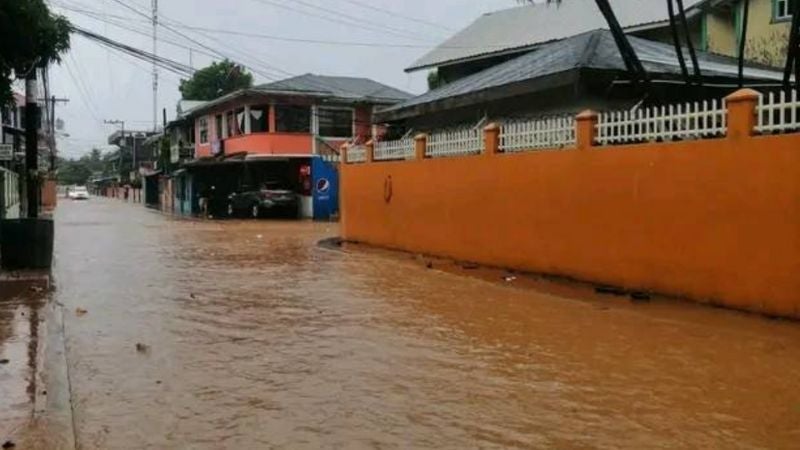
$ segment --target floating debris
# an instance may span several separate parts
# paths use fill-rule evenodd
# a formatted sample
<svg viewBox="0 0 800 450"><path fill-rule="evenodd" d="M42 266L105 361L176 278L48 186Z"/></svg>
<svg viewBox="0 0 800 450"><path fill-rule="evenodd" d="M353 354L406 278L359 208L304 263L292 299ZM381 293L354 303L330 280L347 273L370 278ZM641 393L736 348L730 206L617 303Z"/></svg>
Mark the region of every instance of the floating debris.
<svg viewBox="0 0 800 450"><path fill-rule="evenodd" d="M512 282L518 279L517 278L516 276L505 276L504 275L503 280L507 282Z"/></svg>
<svg viewBox="0 0 800 450"><path fill-rule="evenodd" d="M80 317L85 315L89 312L86 309L78 307L75 311L76 316Z"/></svg>
<svg viewBox="0 0 800 450"><path fill-rule="evenodd" d="M141 353L145 353L149 352L150 347L148 345L141 343L137 343L135 347L136 347L137 352Z"/></svg>
<svg viewBox="0 0 800 450"><path fill-rule="evenodd" d="M16 447L16 444L12 441L8 440L4 442L2 446L3 449L8 449Z"/></svg>
<svg viewBox="0 0 800 450"><path fill-rule="evenodd" d="M632 292L630 295L632 301L635 302L647 302L651 300L651 296L647 293L643 292Z"/></svg>
<svg viewBox="0 0 800 450"><path fill-rule="evenodd" d="M4 365L9 363L11 361L8 359L3 358L5 359L0 359L0 364L3 364Z"/></svg>

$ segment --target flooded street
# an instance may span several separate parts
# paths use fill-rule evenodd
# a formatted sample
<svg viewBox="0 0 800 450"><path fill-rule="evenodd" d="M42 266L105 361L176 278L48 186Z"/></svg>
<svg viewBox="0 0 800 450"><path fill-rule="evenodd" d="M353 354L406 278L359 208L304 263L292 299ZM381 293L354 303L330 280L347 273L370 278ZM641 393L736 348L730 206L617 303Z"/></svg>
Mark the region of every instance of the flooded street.
<svg viewBox="0 0 800 450"><path fill-rule="evenodd" d="M317 246L319 240L337 235L337 225L262 221L199 222L175 219L112 200L96 199L83 203L62 202L56 213L55 301L63 305L66 355L76 446L83 449L210 448L796 448L800 438L800 324L670 301L633 304L625 299L595 296L591 291L540 291L424 267L412 257L351 249L337 250ZM25 335L28 325L8 318L23 307L5 304L0 311L0 354L23 358L26 350L15 336ZM0 366L0 392L8 392L3 373L20 368ZM0 399L3 408L26 399Z"/></svg>

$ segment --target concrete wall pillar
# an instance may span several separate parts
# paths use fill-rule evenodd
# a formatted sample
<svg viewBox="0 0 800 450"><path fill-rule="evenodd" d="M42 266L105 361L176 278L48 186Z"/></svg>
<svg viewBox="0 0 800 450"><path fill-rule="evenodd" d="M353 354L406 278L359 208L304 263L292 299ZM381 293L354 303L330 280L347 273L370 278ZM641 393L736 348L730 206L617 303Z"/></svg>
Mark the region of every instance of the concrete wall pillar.
<svg viewBox="0 0 800 450"><path fill-rule="evenodd" d="M740 89L725 98L728 110L728 124L727 139L740 139L752 136L755 132L756 122L756 109L760 93L751 89Z"/></svg>
<svg viewBox="0 0 800 450"><path fill-rule="evenodd" d="M496 123L491 123L484 128L484 156L488 156L491 157L500 152L500 126Z"/></svg>
<svg viewBox="0 0 800 450"><path fill-rule="evenodd" d="M374 140L370 140L365 144L366 148L366 163L372 163L374 160Z"/></svg>
<svg viewBox="0 0 800 450"><path fill-rule="evenodd" d="M585 110L576 116L576 130L577 150L589 150L594 144L594 140L596 136L596 126L598 115L595 111L589 110Z"/></svg>
<svg viewBox="0 0 800 450"><path fill-rule="evenodd" d="M428 137L427 134L422 133L414 136L415 146L415 158L418 160L423 160L426 158L427 140Z"/></svg>

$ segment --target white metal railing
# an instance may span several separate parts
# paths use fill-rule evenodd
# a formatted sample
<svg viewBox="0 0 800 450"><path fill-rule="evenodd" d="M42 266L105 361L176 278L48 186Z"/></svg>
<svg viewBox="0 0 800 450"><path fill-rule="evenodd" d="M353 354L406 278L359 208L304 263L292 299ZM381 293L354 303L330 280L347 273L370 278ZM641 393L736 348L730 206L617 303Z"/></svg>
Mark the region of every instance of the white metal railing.
<svg viewBox="0 0 800 450"><path fill-rule="evenodd" d="M599 115L596 127L595 142L600 145L606 145L657 141L688 140L724 136L727 132L727 109L724 99L665 106L655 106L633 110L604 112Z"/></svg>
<svg viewBox="0 0 800 450"><path fill-rule="evenodd" d="M552 149L576 146L576 132L575 119L573 115L565 115L555 117L521 120L510 120L501 122L500 139L500 150L507 153L542 149Z"/></svg>
<svg viewBox="0 0 800 450"><path fill-rule="evenodd" d="M790 97L783 91L777 96L772 92L766 95L760 95L757 110L757 121L756 130L760 133L774 133L800 130L800 100L798 100L798 95L797 90L792 90Z"/></svg>
<svg viewBox="0 0 800 450"><path fill-rule="evenodd" d="M426 156L434 158L463 155L479 154L483 151L484 145L482 127L478 126L470 126L459 128L449 129L432 132L428 137L427 141Z"/></svg>
<svg viewBox="0 0 800 450"><path fill-rule="evenodd" d="M374 153L374 159L380 161L410 159L415 156L415 142L413 138L407 136L397 140L381 141L375 142Z"/></svg>
<svg viewBox="0 0 800 450"><path fill-rule="evenodd" d="M351 145L346 150L346 163L355 163L366 162L367 150L365 145Z"/></svg>

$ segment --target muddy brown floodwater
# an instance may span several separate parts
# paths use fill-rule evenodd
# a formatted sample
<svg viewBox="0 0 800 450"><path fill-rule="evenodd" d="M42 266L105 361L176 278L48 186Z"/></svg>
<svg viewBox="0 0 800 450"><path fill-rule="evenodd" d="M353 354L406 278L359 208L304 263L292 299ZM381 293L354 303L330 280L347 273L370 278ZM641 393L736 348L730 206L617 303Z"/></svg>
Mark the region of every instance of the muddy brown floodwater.
<svg viewBox="0 0 800 450"><path fill-rule="evenodd" d="M318 240L337 234L337 225L262 221L203 222L179 220L111 200L96 199L82 203L62 202L57 212L55 299L63 305L70 391L77 444L81 449L220 448L793 448L800 446L800 324L676 302L662 301L634 305L625 300L565 292L547 292L430 269L407 256L348 249L340 251L318 247Z"/></svg>

